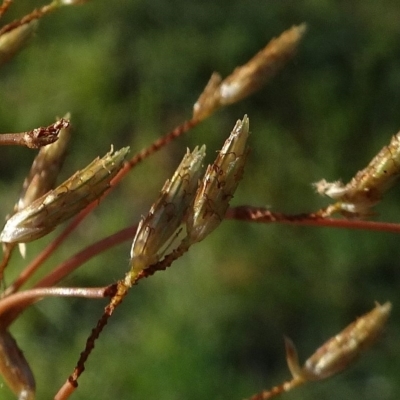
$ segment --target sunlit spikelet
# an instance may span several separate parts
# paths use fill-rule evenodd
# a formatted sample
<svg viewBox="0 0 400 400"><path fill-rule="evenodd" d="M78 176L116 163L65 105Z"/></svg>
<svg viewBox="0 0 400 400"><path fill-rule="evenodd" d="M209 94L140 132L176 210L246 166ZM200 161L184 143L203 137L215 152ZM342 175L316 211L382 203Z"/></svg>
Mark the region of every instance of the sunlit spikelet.
<svg viewBox="0 0 400 400"><path fill-rule="evenodd" d="M267 80L273 77L276 73L296 52L298 45L306 30L306 24L292 27L284 32L277 38L271 40L266 47L256 54L249 62L242 66L235 69L233 73L222 82L220 88L221 102L223 105L232 104L248 96L261 88Z"/></svg>
<svg viewBox="0 0 400 400"><path fill-rule="evenodd" d="M341 332L329 340L314 353L305 363L303 370L306 377L311 380L316 380L323 379L338 373L344 370L375 342L383 330L391 310L391 303L387 301L384 305L377 304L373 310L359 318L348 326Z"/></svg>
<svg viewBox="0 0 400 400"><path fill-rule="evenodd" d="M322 195L326 195L339 201L331 207L331 213L338 211L347 216L358 217L365 217L372 213L370 209L380 201L384 192L391 188L400 175L400 132L393 136L388 146L383 147L381 151L375 156L366 168L358 172L354 177L347 185L343 185L341 181L330 183L325 180L322 180L314 184L317 192Z"/></svg>
<svg viewBox="0 0 400 400"><path fill-rule="evenodd" d="M18 399L31 400L35 400L35 381L29 365L14 339L7 330L1 329L0 332L0 372L3 378L7 383L10 388L18 397Z"/></svg>
<svg viewBox="0 0 400 400"><path fill-rule="evenodd" d="M63 222L79 212L94 200L98 199L109 186L111 180L123 165L124 157L130 149L126 147L116 152L111 151L102 158L97 158L83 170L77 172L71 177L55 189L49 192L35 201L25 208L12 216L7 222L0 236L1 241L7 243L25 243L40 238L55 229L57 225Z"/></svg>
<svg viewBox="0 0 400 400"><path fill-rule="evenodd" d="M193 107L193 118L200 121L205 119L222 107L221 100L220 87L222 82L222 78L220 74L216 72L214 72L208 82L203 91L196 102Z"/></svg>
<svg viewBox="0 0 400 400"><path fill-rule="evenodd" d="M278 396L310 381L322 380L330 377L346 369L369 347L375 342L383 330L391 310L391 303L387 302L382 305L377 304L373 310L359 318L348 326L341 332L330 339L313 354L306 362L304 366L300 366L296 349L293 343L289 338L285 337L286 358L288 366L293 378L292 379L270 389L253 395L249 400L265 400Z"/></svg>
<svg viewBox="0 0 400 400"><path fill-rule="evenodd" d="M189 214L187 222L187 230L190 242L193 243L201 241L219 225L223 219L230 202L242 176L247 153L248 153L247 141L249 133L249 120L247 116L244 116L243 120L237 122L225 144L212 165L209 165L196 194L193 207Z"/></svg>
<svg viewBox="0 0 400 400"><path fill-rule="evenodd" d="M0 66L8 61L27 44L34 34L36 30L37 25L37 21L31 21L31 22L21 25L10 31L0 35Z"/></svg>
<svg viewBox="0 0 400 400"><path fill-rule="evenodd" d="M344 370L375 342L383 330L391 310L391 303L387 301L384 305L377 304L373 310L365 314L349 325L342 331L323 344L305 363L303 367L299 367L297 352L293 344L290 339L285 338L285 342L288 366L294 378L301 378L304 380L318 380L327 378Z"/></svg>
<svg viewBox="0 0 400 400"><path fill-rule="evenodd" d="M153 263L157 262L160 256L159 252L162 247L174 234L185 218L189 208L192 205L201 173L202 162L205 155L205 145L200 148L196 147L193 152L187 152L171 179L166 182L157 201L152 206L147 216L141 220L134 239L131 250L131 262L132 274L136 276L136 274Z"/></svg>
<svg viewBox="0 0 400 400"><path fill-rule="evenodd" d="M219 74L214 73L203 92L195 104L193 110L193 118L197 120L203 120L214 112L220 107L235 103L250 95L261 88L267 81L273 77L276 73L296 52L298 45L306 30L306 24L293 27L284 32L277 38L271 40L266 47L259 52L250 60L245 64L235 69L233 73L223 80Z"/></svg>

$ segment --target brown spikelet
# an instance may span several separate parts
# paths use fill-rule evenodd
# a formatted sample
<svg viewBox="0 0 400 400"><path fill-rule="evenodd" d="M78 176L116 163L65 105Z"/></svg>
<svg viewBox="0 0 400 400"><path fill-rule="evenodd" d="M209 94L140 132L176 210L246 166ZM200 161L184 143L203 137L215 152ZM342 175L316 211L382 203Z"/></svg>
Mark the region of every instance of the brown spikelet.
<svg viewBox="0 0 400 400"><path fill-rule="evenodd" d="M161 192L159 197L153 205L146 216L140 221L131 249L131 270L127 275L126 282L129 287L135 282L137 276L142 270L159 261L162 247L172 238L179 227L183 223L192 204L198 185L198 181L201 176L202 168L202 162L205 156L205 145L199 148L197 147L191 152L187 151L180 164L177 168L172 178L166 182Z"/></svg>
<svg viewBox="0 0 400 400"><path fill-rule="evenodd" d="M121 168L129 148L124 148L116 152L112 150L102 158L97 158L83 170L77 172L71 177L56 188L33 202L22 210L13 215L7 222L0 236L1 241L7 243L25 243L39 238L54 230L59 224L65 221L83 209L93 201L99 198L109 186L111 180Z"/></svg>
<svg viewBox="0 0 400 400"><path fill-rule="evenodd" d="M382 305L377 304L375 308L352 323L341 332L330 339L313 354L306 362L303 369L305 375L308 379L317 380L326 378L344 370L375 342L383 330L391 310L391 303L387 302Z"/></svg>
<svg viewBox="0 0 400 400"><path fill-rule="evenodd" d="M387 302L382 305L377 304L373 310L359 318L348 326L341 332L330 339L315 352L306 362L302 368L300 365L298 359L297 351L293 343L289 338L285 337L286 358L288 366L293 378L269 390L265 390L252 396L249 400L265 400L275 397L291 390L294 388L310 381L315 381L325 379L338 373L349 367L361 354L375 342L383 330L391 310L391 303Z"/></svg>
<svg viewBox="0 0 400 400"><path fill-rule="evenodd" d="M393 186L400 175L400 131L391 140L388 146L384 146L376 156L371 161L366 168L358 172L346 186L340 181L330 183L325 180L322 180L314 184L317 192L322 195L326 195L339 201L330 207L328 214L339 212L348 217L359 218L365 217L371 214L371 207L375 206L381 199L384 193Z"/></svg>
<svg viewBox="0 0 400 400"><path fill-rule="evenodd" d="M200 242L220 224L224 217L230 202L242 177L248 151L247 140L249 136L249 119L246 114L243 119L237 121L229 137L225 142L214 163L209 165L197 191L192 210L190 210L186 224L190 243Z"/></svg>
<svg viewBox="0 0 400 400"><path fill-rule="evenodd" d="M302 24L293 27L285 31L278 37L271 40L266 47L259 52L249 61L244 65L235 69L233 73L223 80L220 87L221 100L221 104L225 105L232 104L248 96L261 88L265 82L272 78L277 72L288 60L292 58L296 51L299 43L306 30L306 25Z"/></svg>
<svg viewBox="0 0 400 400"><path fill-rule="evenodd" d="M10 388L18 397L18 399L33 400L35 399L35 381L31 370L22 352L19 348L15 340L7 330L1 329L0 332L0 372L3 378L7 383Z"/></svg>
<svg viewBox="0 0 400 400"><path fill-rule="evenodd" d="M284 64L294 55L297 49L298 45L306 30L306 24L293 27L284 32L278 37L270 41L266 47L259 52L250 60L245 64L235 69L233 73L223 80L217 72L213 74L203 92L195 104L193 110L193 118L196 120L203 120L214 112L220 107L235 103L250 95L258 90L281 69Z"/></svg>

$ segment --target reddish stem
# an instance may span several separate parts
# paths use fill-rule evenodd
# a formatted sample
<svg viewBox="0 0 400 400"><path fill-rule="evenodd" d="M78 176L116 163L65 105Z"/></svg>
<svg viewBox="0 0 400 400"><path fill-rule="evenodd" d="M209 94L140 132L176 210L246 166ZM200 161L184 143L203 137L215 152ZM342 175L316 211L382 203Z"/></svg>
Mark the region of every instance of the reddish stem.
<svg viewBox="0 0 400 400"><path fill-rule="evenodd" d="M129 289L125 284L124 280L118 281L116 285L113 285L114 292L109 304L105 308L104 312L102 316L97 323L96 327L92 329L92 331L86 342L85 349L81 353L79 359L75 368L72 374L69 378L70 383L75 387L78 385L77 381L80 375L84 372L85 368L85 364L92 351L95 346L95 342L108 322L109 319L115 310L121 303L127 294Z"/></svg>
<svg viewBox="0 0 400 400"><path fill-rule="evenodd" d="M2 296L7 296L17 291L33 274L51 255L66 239L75 229L86 216L97 206L97 202L93 202L87 207L78 214L73 220L58 237L49 244L38 256L26 267L12 284L7 289Z"/></svg>
<svg viewBox="0 0 400 400"><path fill-rule="evenodd" d="M251 222L264 223L281 223L311 226L325 226L338 228L353 229L380 231L394 233L400 233L400 224L360 220L335 219L322 217L319 213L315 213L290 215L272 212L264 208L248 206L239 206L228 209L225 218Z"/></svg>
<svg viewBox="0 0 400 400"><path fill-rule="evenodd" d="M63 278L80 266L86 261L108 249L125 241L133 238L136 231L137 226L133 226L124 229L116 233L97 242L77 253L62 263L56 268L37 283L34 287L34 289L51 287L57 283ZM7 314L7 318L8 324L11 324L19 315L23 310L35 301L33 299L30 303L26 302L19 307L15 307L12 311ZM9 296L13 291L8 292L8 289L13 288L12 286L6 290L5 294ZM3 300L1 300L0 305Z"/></svg>
<svg viewBox="0 0 400 400"><path fill-rule="evenodd" d="M200 121L195 119L190 119L192 120L185 121L180 125L173 130L162 137L153 142L150 146L142 150L130 159L118 173L114 178L112 182L113 185L117 184L130 170L142 161L150 156L174 140L186 133L197 125L198 125Z"/></svg>
<svg viewBox="0 0 400 400"><path fill-rule="evenodd" d="M26 15L19 20L16 20L4 26L0 29L0 35L1 35L16 28L32 21L35 20L39 19L45 15L56 10L58 8L52 3L49 4L44 6L38 9L35 9L30 13Z"/></svg>
<svg viewBox="0 0 400 400"><path fill-rule="evenodd" d="M60 120L46 127L42 127L34 129L30 131L18 133L4 133L0 134L0 145L16 145L25 146L29 148L36 149L51 144L58 140L58 135L61 129L66 129L69 125L69 121L64 119L60 119Z"/></svg>
<svg viewBox="0 0 400 400"><path fill-rule="evenodd" d="M54 398L54 400L65 400L69 398L73 393L77 387L77 383L75 382L71 382L69 378L66 381L56 394Z"/></svg>
<svg viewBox="0 0 400 400"><path fill-rule="evenodd" d="M281 385L273 387L271 390L261 392L254 395L249 399L247 400L266 400L271 398L276 397L284 393L289 391L298 386L305 383L304 379L299 378L295 378L290 381L286 382Z"/></svg>
<svg viewBox="0 0 400 400"><path fill-rule="evenodd" d="M56 287L42 287L19 292L5 298L0 301L0 315L2 316L6 313L8 314L14 307L23 308L44 297L80 297L96 299L105 297L108 295L109 291L108 287L94 288L78 288ZM10 321L5 322L0 316L1 323L2 328L6 327L12 322Z"/></svg>
<svg viewBox="0 0 400 400"><path fill-rule="evenodd" d="M55 284L85 262L95 256L105 251L114 246L124 242L124 241L132 239L138 226L136 225L124 229L97 242L77 253L62 263L50 273L36 284L34 287L44 287L51 286Z"/></svg>

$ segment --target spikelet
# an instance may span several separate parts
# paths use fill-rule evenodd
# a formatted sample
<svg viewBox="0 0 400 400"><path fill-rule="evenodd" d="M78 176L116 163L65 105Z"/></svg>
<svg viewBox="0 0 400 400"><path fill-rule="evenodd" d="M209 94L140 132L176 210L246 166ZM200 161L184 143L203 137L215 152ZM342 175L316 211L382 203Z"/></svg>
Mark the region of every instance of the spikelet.
<svg viewBox="0 0 400 400"><path fill-rule="evenodd" d="M387 301L384 305L377 304L373 310L359 318L348 326L341 332L329 340L314 353L305 363L303 368L304 376L309 380L318 380L327 378L344 370L353 362L368 348L375 342L383 330L391 310L391 303Z"/></svg>
<svg viewBox="0 0 400 400"><path fill-rule="evenodd" d="M7 330L1 329L0 332L0 371L3 378L7 383L11 390L17 395L20 400L35 400L35 381L29 365L14 339Z"/></svg>
<svg viewBox="0 0 400 400"><path fill-rule="evenodd" d="M222 107L221 100L220 87L222 82L222 78L220 74L216 72L214 72L208 82L203 91L196 102L193 107L193 118L200 121L205 119Z"/></svg>
<svg viewBox="0 0 400 400"><path fill-rule="evenodd" d="M222 148L213 164L209 165L196 194L193 207L189 214L186 225L190 243L195 243L201 241L217 227L223 219L230 202L242 176L248 150L247 143L249 132L249 119L245 115L242 121L238 120L229 137Z"/></svg>
<svg viewBox="0 0 400 400"><path fill-rule="evenodd" d="M373 310L359 318L348 326L341 332L330 339L313 354L306 362L302 368L299 363L297 351L293 343L289 338L285 337L286 358L288 366L293 378L292 379L270 389L253 395L249 400L265 400L278 396L310 381L316 381L325 379L334 375L346 369L369 347L375 342L383 330L391 310L391 303L387 302L382 305L377 304Z"/></svg>
<svg viewBox="0 0 400 400"><path fill-rule="evenodd" d="M303 367L300 367L296 349L291 339L285 338L286 356L289 369L294 379L300 379L304 381L325 379L342 371L349 366L368 348L375 342L383 330L391 310L391 303L387 302L382 305L377 304L373 310L365 314L349 325L344 330L327 341L306 361Z"/></svg>
<svg viewBox="0 0 400 400"><path fill-rule="evenodd" d="M200 148L196 147L193 152L187 152L171 179L166 182L157 201L152 206L147 216L141 220L132 244L131 253L131 272L129 273L128 281L133 281L139 272L159 260L160 256L160 250L163 246L174 234L186 217L188 210L192 205L200 176L202 162L205 156L205 145Z"/></svg>
<svg viewBox="0 0 400 400"><path fill-rule="evenodd" d="M56 226L73 216L83 209L94 200L98 199L101 195L109 186L111 180L123 165L124 157L130 149L126 147L116 152L112 150L101 159L97 158L83 170L77 172L71 177L55 189L49 192L35 201L25 208L12 216L7 222L0 236L0 241L6 243L25 243L39 238L47 234L56 228Z"/></svg>
<svg viewBox="0 0 400 400"><path fill-rule="evenodd" d="M124 282L122 286L127 288L132 286L141 272L145 269L159 262L162 254L160 251L166 242L172 238L181 224L186 223L186 235L179 246L163 260L165 267L188 250L191 245L202 240L220 224L224 217L230 201L242 176L245 161L248 150L246 142L249 134L249 121L246 115L242 121L238 121L214 163L208 167L203 179L198 183L201 171L200 167L205 154L205 146L186 154L171 180L166 182L159 198L153 205L147 216L140 221L131 249L131 269L126 275Z"/></svg>
<svg viewBox="0 0 400 400"><path fill-rule="evenodd" d="M273 77L276 73L289 59L293 57L297 49L298 45L306 30L306 24L293 27L284 32L277 38L271 40L266 47L259 52L250 60L245 64L235 69L233 73L223 80L219 74L213 73L203 92L195 104L193 110L193 118L196 120L203 120L220 108L227 105L235 103L250 95L260 89L267 81Z"/></svg>
<svg viewBox="0 0 400 400"><path fill-rule="evenodd" d="M328 196L339 201L330 207L330 214L339 211L344 215L350 217L365 217L372 213L370 209L380 201L384 192L391 188L400 175L400 131L391 140L388 146L383 147L381 151L375 156L366 168L358 172L348 184L344 185L340 181L329 183L324 179L314 184L316 190L319 194Z"/></svg>

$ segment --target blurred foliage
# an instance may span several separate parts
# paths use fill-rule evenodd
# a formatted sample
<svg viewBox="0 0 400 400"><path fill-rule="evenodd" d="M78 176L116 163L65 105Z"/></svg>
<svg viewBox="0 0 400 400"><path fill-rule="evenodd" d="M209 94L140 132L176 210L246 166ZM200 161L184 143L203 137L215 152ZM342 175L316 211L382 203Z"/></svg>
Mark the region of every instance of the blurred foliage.
<svg viewBox="0 0 400 400"><path fill-rule="evenodd" d="M222 111L135 169L122 185L77 231L64 247L46 264L49 269L90 243L137 221L153 202L162 185L179 162L186 147L206 143L210 161L239 117L249 113L251 130L249 164L232 204L268 205L272 210L291 213L314 211L327 203L315 194L310 184L320 179L347 181L373 157L398 129L400 102L400 5L398 1L265 0L254 2L244 0L140 1L109 2L97 0L80 7L69 7L42 20L34 41L11 62L4 66L0 78L0 131L15 132L50 124L56 117L71 111L74 135L63 175L67 176L109 150L110 145L130 145L134 153L191 115L191 107L214 70L226 76L235 66L242 64L271 39L296 23L307 22L309 30L296 58L263 90L251 98ZM74 399L241 399L289 378L284 356L283 333L291 337L297 345L302 359L359 315L372 308L374 301L392 301L394 309L385 338L349 371L330 380L293 391L284 399L371 399L392 400L400 398L400 318L398 289L400 248L395 234L280 225L256 225L227 221L203 243L196 246L166 272L159 273L135 287L108 324L87 364ZM87 337L105 305L100 301L61 299L47 299L28 310L11 329L35 372L39 399L51 398L72 370ZM129 242L90 261L62 283L71 286L102 286L120 279L128 268ZM4 147L0 160L3 215L11 208L34 155L30 149ZM381 220L400 221L400 192L396 187L376 209ZM30 11L37 1L18 0L2 20L7 21ZM15 256L6 276L8 281L23 268L25 261ZM28 246L28 258L32 258L50 239L46 237ZM1 399L13 399L6 386L1 388Z"/></svg>

